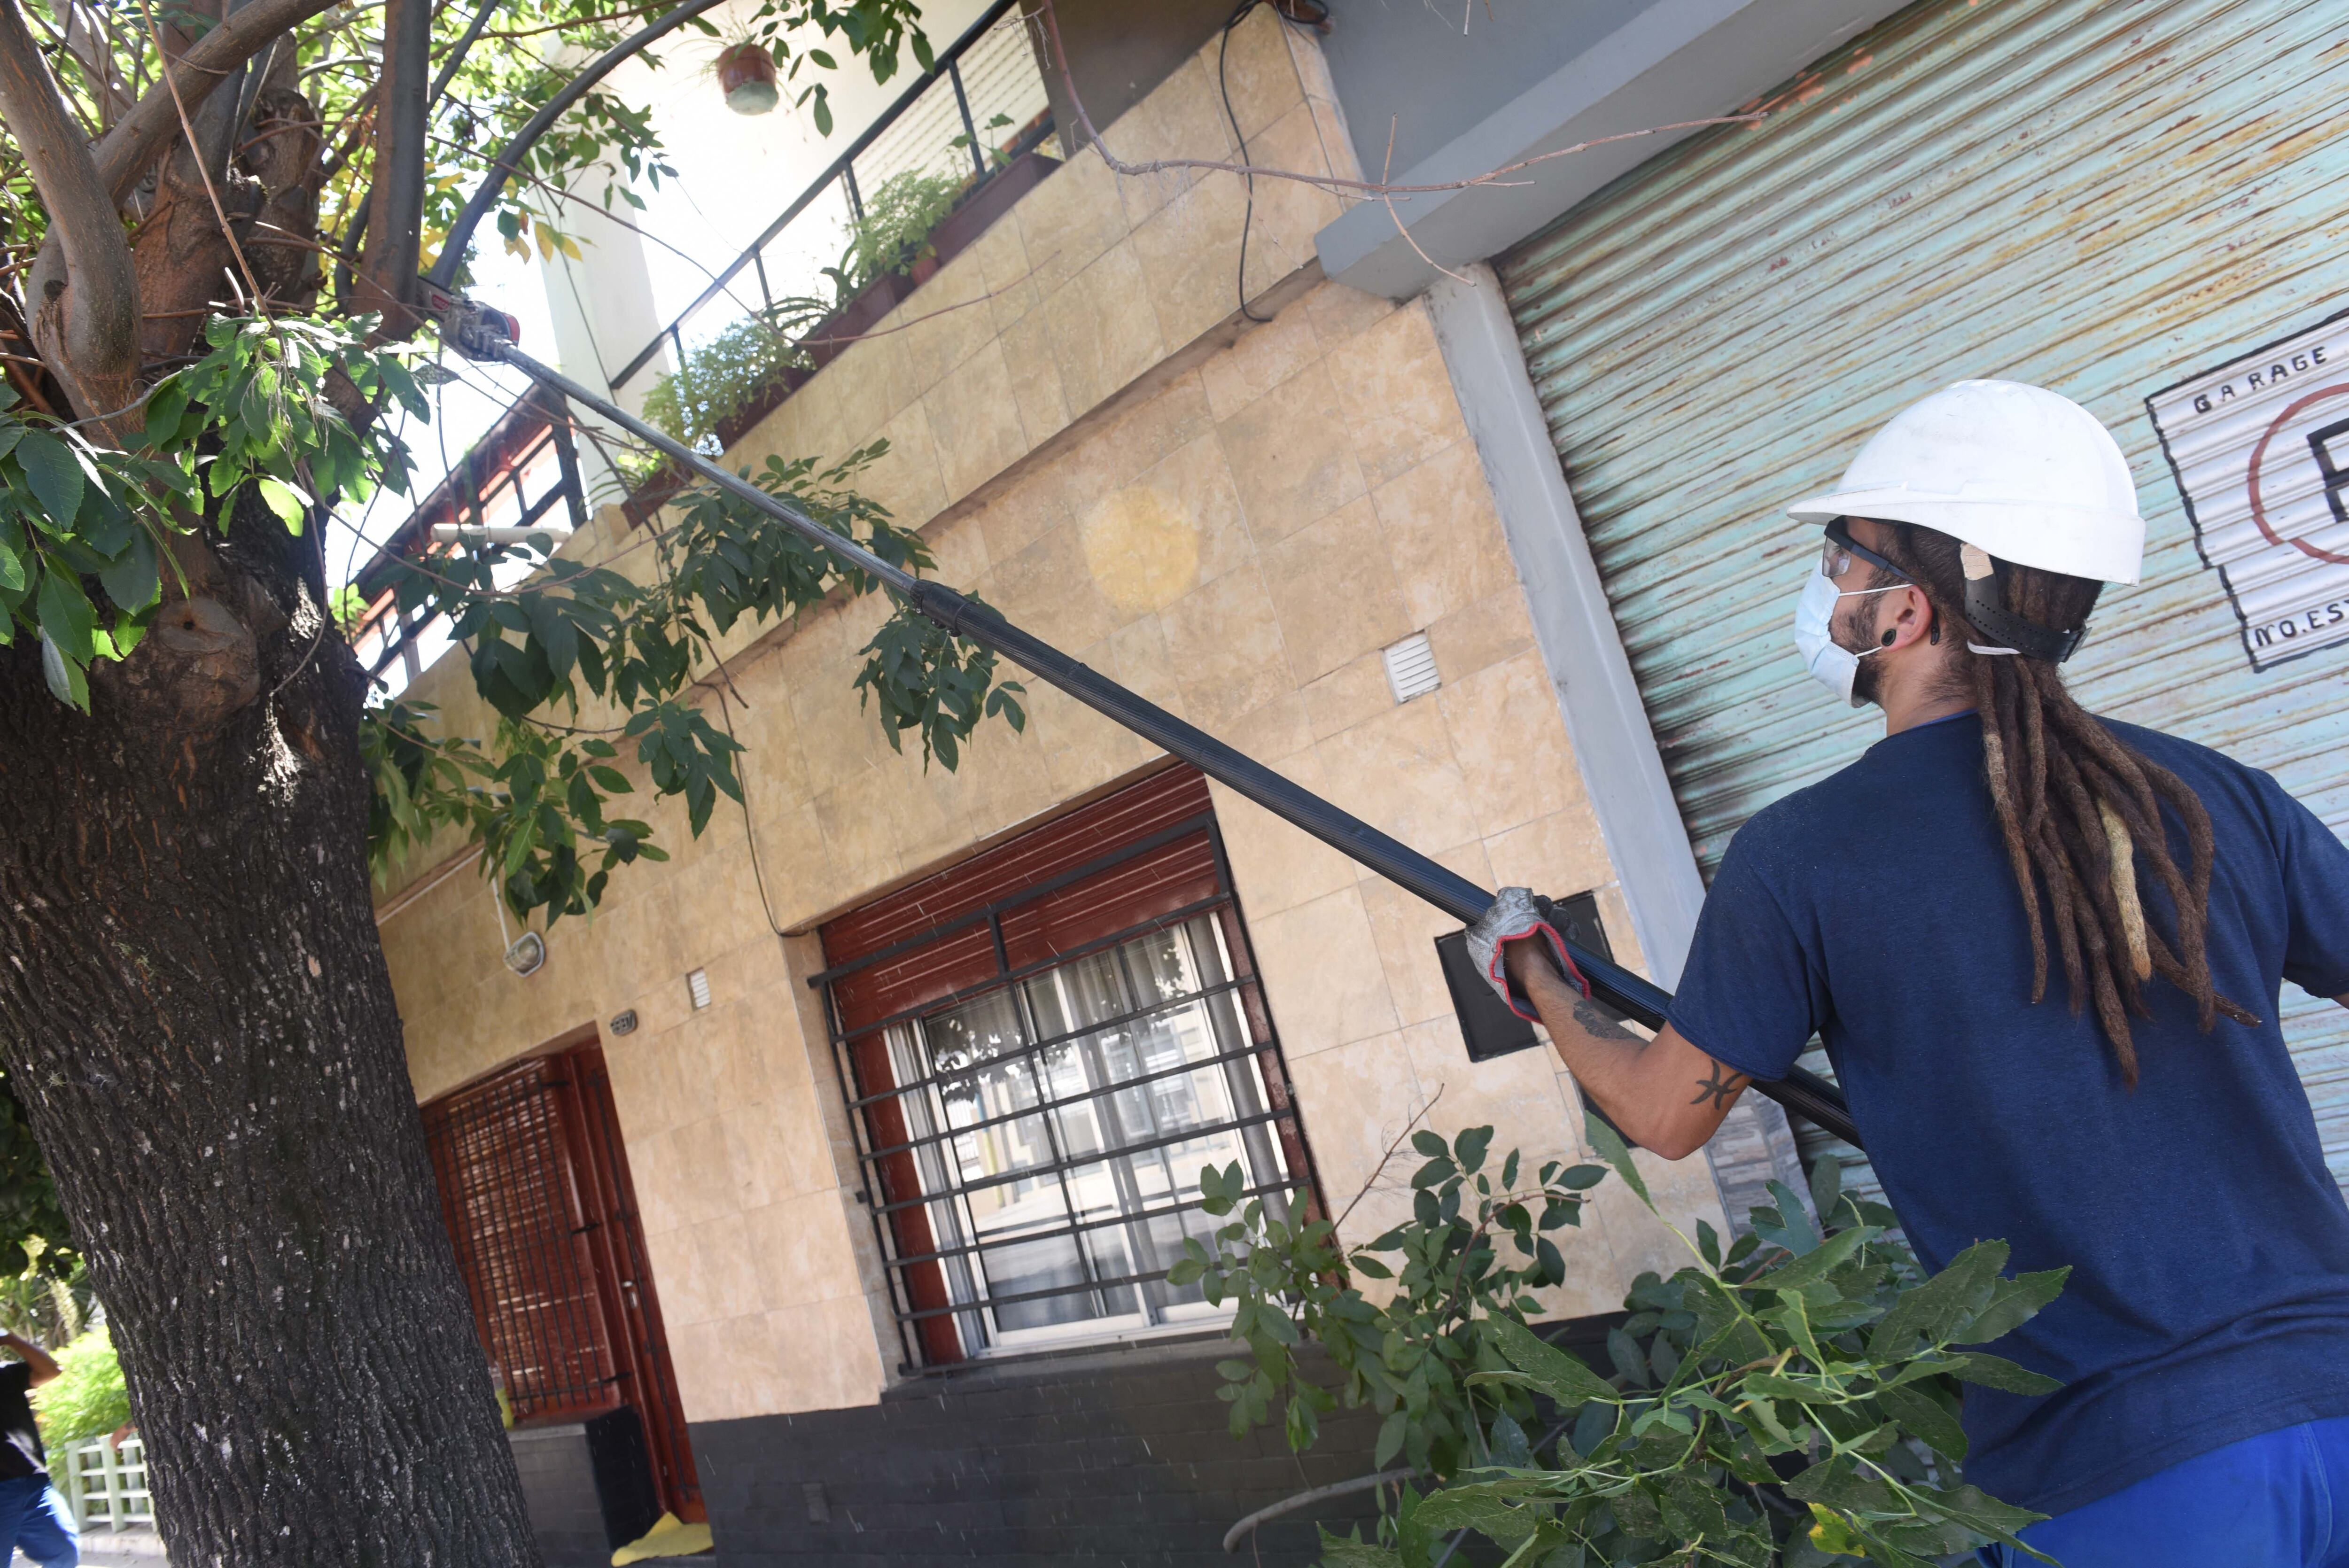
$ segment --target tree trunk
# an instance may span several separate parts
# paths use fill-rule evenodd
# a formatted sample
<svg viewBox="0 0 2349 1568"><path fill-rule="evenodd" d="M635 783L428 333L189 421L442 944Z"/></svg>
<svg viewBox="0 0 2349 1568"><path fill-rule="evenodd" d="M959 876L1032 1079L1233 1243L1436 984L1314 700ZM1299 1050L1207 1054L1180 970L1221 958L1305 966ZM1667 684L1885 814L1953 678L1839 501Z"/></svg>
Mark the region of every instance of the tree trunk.
<svg viewBox="0 0 2349 1568"><path fill-rule="evenodd" d="M388 973L373 923L363 834L367 790L354 739L364 687L351 655L325 624L316 528L295 540L248 498L228 541L204 549L194 599L167 603L150 639L110 680L93 670L94 714L79 715L49 696L28 638L0 655L0 1050L53 1169L111 1323L151 1467L156 1513L175 1563L231 1568L535 1564L539 1558L435 1194Z"/></svg>

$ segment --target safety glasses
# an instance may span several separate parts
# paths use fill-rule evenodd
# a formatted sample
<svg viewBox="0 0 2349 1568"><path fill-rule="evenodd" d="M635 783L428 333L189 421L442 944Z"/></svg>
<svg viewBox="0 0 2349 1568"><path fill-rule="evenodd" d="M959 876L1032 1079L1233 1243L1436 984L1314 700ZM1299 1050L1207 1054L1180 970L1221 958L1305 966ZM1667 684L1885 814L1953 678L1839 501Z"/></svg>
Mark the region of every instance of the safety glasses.
<svg viewBox="0 0 2349 1568"><path fill-rule="evenodd" d="M1864 561L1897 576L1905 583L1910 581L1909 575L1888 558L1857 542L1848 533L1847 518L1837 517L1826 523L1820 563L1821 573L1830 580L1839 581L1857 561Z"/></svg>

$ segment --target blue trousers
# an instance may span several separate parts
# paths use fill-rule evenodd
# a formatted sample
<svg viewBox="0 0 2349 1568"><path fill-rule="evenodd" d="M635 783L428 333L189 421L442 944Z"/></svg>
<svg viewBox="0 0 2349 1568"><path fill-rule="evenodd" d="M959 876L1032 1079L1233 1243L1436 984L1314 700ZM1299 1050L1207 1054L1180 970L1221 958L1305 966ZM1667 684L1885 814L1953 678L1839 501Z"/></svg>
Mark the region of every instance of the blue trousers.
<svg viewBox="0 0 2349 1568"><path fill-rule="evenodd" d="M2023 1541L2072 1568L2349 1568L2349 1418L2334 1418L2282 1429L2198 1456L2078 1509L2055 1516L2020 1532ZM1979 1554L1991 1568L2019 1568L2034 1561L2010 1547L1995 1544Z"/></svg>
<svg viewBox="0 0 2349 1568"><path fill-rule="evenodd" d="M78 1562L78 1532L64 1500L44 1474L0 1481L0 1551L11 1544L39 1568L74 1568Z"/></svg>

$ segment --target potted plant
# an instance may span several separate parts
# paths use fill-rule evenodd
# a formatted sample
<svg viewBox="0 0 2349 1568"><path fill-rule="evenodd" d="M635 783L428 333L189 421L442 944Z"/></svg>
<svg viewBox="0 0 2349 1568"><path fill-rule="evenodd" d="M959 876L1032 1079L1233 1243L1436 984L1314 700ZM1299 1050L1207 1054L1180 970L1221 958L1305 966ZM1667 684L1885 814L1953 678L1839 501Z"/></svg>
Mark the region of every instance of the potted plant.
<svg viewBox="0 0 2349 1568"><path fill-rule="evenodd" d="M743 39L723 48L714 61L714 68L729 108L740 115L761 115L774 110L780 100L777 65L768 46L752 39Z"/></svg>

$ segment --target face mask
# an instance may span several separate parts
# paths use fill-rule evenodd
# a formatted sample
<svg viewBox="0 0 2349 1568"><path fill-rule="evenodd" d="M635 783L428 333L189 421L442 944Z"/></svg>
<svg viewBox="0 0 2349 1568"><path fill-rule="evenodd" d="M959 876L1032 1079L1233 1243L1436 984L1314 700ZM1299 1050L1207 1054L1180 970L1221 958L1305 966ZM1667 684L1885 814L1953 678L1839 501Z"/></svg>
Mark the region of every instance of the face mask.
<svg viewBox="0 0 2349 1568"><path fill-rule="evenodd" d="M1840 598L1895 591L1908 584L1898 583L1867 590L1839 591L1823 571L1816 570L1798 598L1794 624L1794 641L1810 676L1854 707L1862 705L1853 690L1861 655L1841 646L1832 639L1832 619ZM1882 651L1872 647L1867 653Z"/></svg>

